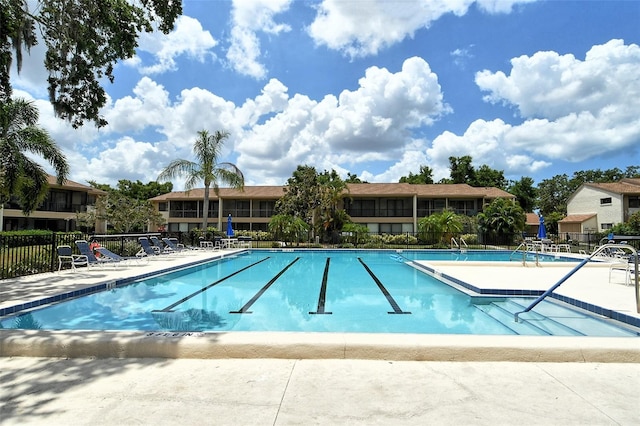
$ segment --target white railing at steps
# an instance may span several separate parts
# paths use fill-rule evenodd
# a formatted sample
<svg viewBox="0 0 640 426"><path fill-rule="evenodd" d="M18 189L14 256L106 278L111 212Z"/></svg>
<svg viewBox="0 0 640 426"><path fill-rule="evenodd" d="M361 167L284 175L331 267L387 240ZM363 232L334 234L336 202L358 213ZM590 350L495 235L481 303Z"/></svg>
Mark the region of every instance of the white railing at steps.
<svg viewBox="0 0 640 426"><path fill-rule="evenodd" d="M605 244L594 250L590 256L586 258L555 284L540 296L524 310L516 313L514 315L515 322L518 322L520 314L528 312L550 294L576 272L591 260L595 256L602 252L607 251L611 248L623 249L629 249L632 253L634 260L635 289L636 309L637 313L640 313L640 293L639 274L638 267L639 263L638 254L634 247L626 244Z"/></svg>
<svg viewBox="0 0 640 426"><path fill-rule="evenodd" d="M451 249L453 249L455 244L458 249L462 251L463 249L453 236L451 239ZM460 238L460 242L464 245L464 250L468 249L468 246L466 242L463 238Z"/></svg>
<svg viewBox="0 0 640 426"><path fill-rule="evenodd" d="M527 250L528 245L526 242L522 242L511 254L509 260L512 260L513 255L516 254L522 247L522 265L527 267L526 258L528 252L528 248ZM535 262L536 266L540 266L539 259L539 251L537 246L533 246L535 247L534 253L535 251Z"/></svg>

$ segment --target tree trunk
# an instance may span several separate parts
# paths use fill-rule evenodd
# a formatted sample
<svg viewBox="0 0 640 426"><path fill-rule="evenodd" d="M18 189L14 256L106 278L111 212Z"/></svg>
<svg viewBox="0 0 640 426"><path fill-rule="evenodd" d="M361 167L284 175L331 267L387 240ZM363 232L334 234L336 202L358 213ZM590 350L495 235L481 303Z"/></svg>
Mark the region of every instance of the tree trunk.
<svg viewBox="0 0 640 426"><path fill-rule="evenodd" d="M208 219L209 196L209 185L205 184L204 193L204 203L202 209L203 218L202 219L202 231L206 232Z"/></svg>

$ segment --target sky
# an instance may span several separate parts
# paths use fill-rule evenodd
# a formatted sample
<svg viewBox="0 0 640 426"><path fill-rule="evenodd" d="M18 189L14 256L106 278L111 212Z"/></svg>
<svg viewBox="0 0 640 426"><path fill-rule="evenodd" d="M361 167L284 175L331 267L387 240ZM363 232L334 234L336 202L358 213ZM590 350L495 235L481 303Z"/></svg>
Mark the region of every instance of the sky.
<svg viewBox="0 0 640 426"><path fill-rule="evenodd" d="M183 0L183 13L170 34L141 34L136 56L116 64L114 84L103 82L110 99L101 112L110 124L100 129L88 124L77 130L54 116L47 94L42 42L24 60L21 74L11 73L15 96L33 100L40 109L40 125L49 132L71 165L70 179L85 184L90 180L115 186L120 179L154 182L163 168L176 159L195 160L191 150L200 130L229 131L219 161L234 163L244 173L246 185L284 185L298 165L314 166L319 172L334 169L345 179L349 172L368 182L394 182L425 165L432 169L435 181L449 177L450 157L472 156L474 168L484 165L502 171L509 181L530 177L537 183L563 173L571 177L575 171L640 166L640 1L425 0ZM184 190L184 181L175 179L174 190Z"/></svg>

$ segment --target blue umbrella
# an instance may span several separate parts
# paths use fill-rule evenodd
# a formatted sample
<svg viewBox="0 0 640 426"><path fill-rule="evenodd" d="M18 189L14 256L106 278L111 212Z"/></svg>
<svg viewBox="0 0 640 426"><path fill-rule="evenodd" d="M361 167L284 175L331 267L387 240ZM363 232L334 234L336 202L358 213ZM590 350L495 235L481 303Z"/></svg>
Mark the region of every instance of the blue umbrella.
<svg viewBox="0 0 640 426"><path fill-rule="evenodd" d="M539 221L539 227L537 236L539 239L543 239L547 238L546 225L545 227L544 217L542 216L540 216Z"/></svg>
<svg viewBox="0 0 640 426"><path fill-rule="evenodd" d="M227 227L226 234L229 238L230 237L234 236L234 232L232 226L232 217L230 213L228 216L227 223Z"/></svg>

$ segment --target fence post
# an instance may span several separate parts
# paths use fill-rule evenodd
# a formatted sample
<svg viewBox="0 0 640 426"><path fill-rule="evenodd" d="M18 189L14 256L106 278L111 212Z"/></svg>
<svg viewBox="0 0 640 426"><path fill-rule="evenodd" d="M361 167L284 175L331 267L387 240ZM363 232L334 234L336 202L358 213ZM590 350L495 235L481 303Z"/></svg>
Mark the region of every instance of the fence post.
<svg viewBox="0 0 640 426"><path fill-rule="evenodd" d="M50 267L50 271L48 272L54 272L55 268L55 264L57 253L57 233L53 231L51 239L51 246Z"/></svg>

